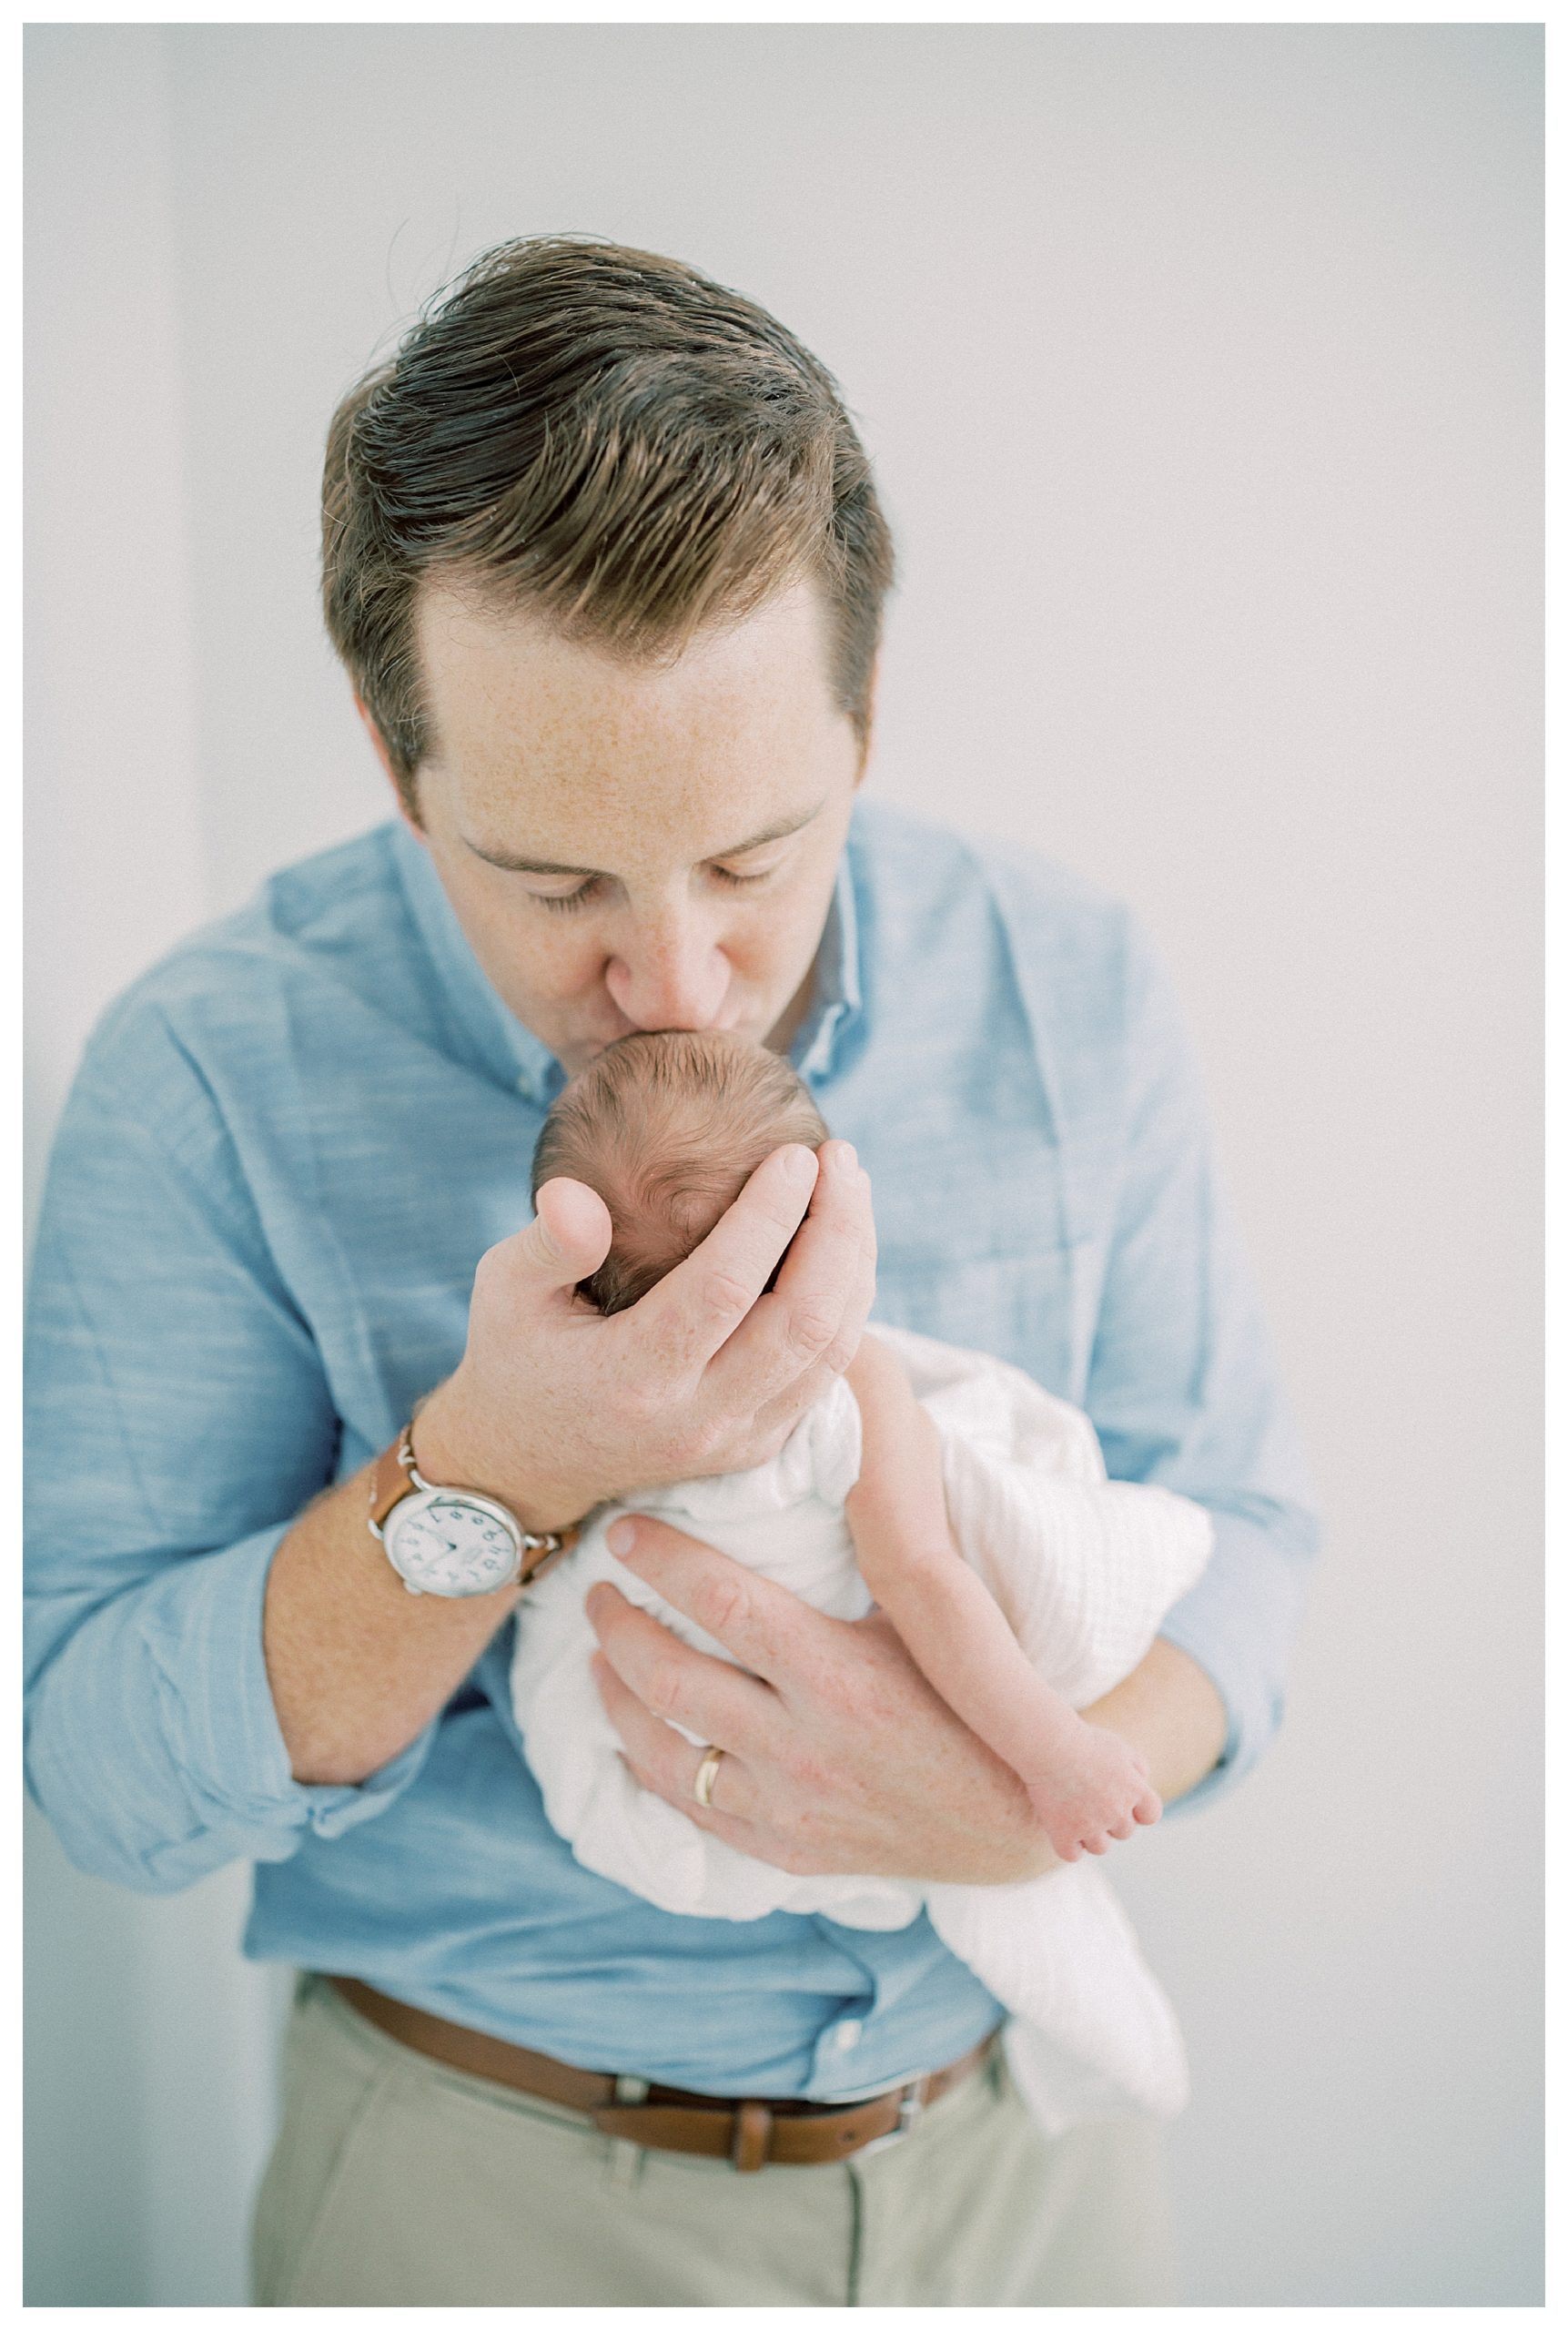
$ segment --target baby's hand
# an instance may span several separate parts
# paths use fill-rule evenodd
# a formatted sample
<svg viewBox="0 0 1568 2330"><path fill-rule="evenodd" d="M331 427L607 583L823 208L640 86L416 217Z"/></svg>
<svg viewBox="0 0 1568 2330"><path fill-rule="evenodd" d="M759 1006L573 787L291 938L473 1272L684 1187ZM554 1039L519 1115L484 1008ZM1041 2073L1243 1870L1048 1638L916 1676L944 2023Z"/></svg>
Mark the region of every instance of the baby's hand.
<svg viewBox="0 0 1568 2330"><path fill-rule="evenodd" d="M1161 1800L1148 1784L1146 1760L1114 1733L1079 1719L1065 1752L1057 1757L1048 1776L1027 1780L1033 1807L1047 1829L1057 1858L1074 1862L1083 1851L1103 1855L1111 1840L1130 1839L1136 1824L1151 1825L1160 1818Z"/></svg>

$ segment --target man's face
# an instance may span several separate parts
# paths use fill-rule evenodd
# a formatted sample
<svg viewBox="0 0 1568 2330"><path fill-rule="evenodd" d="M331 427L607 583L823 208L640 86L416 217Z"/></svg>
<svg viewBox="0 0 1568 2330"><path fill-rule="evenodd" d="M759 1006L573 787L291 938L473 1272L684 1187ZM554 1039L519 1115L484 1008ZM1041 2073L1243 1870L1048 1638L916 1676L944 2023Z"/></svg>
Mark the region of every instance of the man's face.
<svg viewBox="0 0 1568 2330"><path fill-rule="evenodd" d="M753 1040L787 1043L806 997L863 758L855 731L829 693L820 597L804 584L779 595L738 626L701 635L673 664L630 664L561 640L531 614L483 613L443 586L429 585L420 601L418 630L432 743L417 779L424 836L450 900L489 980L517 1017L574 1073L607 1044L634 1029L729 1029Z"/></svg>

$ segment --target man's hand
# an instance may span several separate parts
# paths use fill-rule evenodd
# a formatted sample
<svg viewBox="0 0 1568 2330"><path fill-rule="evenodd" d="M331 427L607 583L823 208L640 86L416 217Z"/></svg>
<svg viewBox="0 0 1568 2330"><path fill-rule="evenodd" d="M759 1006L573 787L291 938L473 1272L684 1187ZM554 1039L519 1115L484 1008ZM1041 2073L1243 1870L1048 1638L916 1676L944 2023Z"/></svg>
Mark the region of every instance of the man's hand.
<svg viewBox="0 0 1568 2330"><path fill-rule="evenodd" d="M593 1588L587 1607L602 1646L593 1671L635 1777L693 1821L744 1850L794 1873L890 1875L927 1882L1011 1881L1057 1865L1046 1826L1024 1780L932 1687L880 1612L855 1625L828 1618L719 1552L652 1518L617 1521L611 1538L629 1567L729 1651L738 1667L694 1650L607 1585ZM1074 1735L1103 1733L1119 1773L1137 1777L1135 1824L1197 1785L1219 1759L1226 1737L1226 1712L1212 1682L1187 1654L1159 1639L1135 1671L1081 1717L1061 1707ZM895 1568L932 1553L931 1519L946 1513L929 1438L902 1444L889 1422L902 1408L889 1369L866 1357L867 1340L849 1378L867 1420L867 1463L848 1509L861 1569L887 1584ZM978 1579L954 1557L948 1575L961 1588L948 1606L943 1671L968 1666L994 1719L995 1651L1018 1647ZM695 1803L693 1787L703 1756L673 1725L724 1749L706 1812ZM1027 1764L1037 1708L1016 1749ZM1128 1826L1120 1818L1104 1829L1107 1840ZM872 1421L881 1393L889 1408Z"/></svg>
<svg viewBox="0 0 1568 2330"><path fill-rule="evenodd" d="M611 1228L602 1201L582 1183L559 1179L541 1190L537 1221L481 1258L470 1306L468 1348L457 1371L418 1413L415 1455L426 1478L494 1494L535 1531L561 1527L627 1486L751 1466L769 1457L855 1350L875 1287L875 1241L868 1182L848 1144L832 1140L816 1156L797 1144L766 1159L702 1246L630 1311L604 1320L572 1292L605 1256ZM294 1778L307 1783L355 1784L384 1767L438 1712L520 1598L515 1586L462 1599L409 1595L366 1527L369 1468L317 1499L283 1538L268 1573L262 1631L269 1685ZM795 1239L772 1292L761 1293L791 1237Z"/></svg>
<svg viewBox="0 0 1568 2330"><path fill-rule="evenodd" d="M464 1360L419 1413L414 1445L424 1475L492 1494L535 1530L562 1526L626 1488L752 1467L775 1454L795 1423L853 1355L874 1294L875 1254L869 1184L849 1143L832 1140L815 1156L799 1144L781 1148L764 1162L702 1245L629 1311L605 1320L573 1292L608 1252L612 1224L602 1201L582 1183L558 1178L540 1190L536 1221L482 1256L476 1274ZM795 1240L772 1292L762 1292L792 1236Z"/></svg>
<svg viewBox="0 0 1568 2330"><path fill-rule="evenodd" d="M593 1671L636 1778L693 1820L742 1850L794 1873L886 1875L925 1881L982 1882L1024 1879L1051 1865L1051 1851L1018 1777L975 1737L926 1682L887 1622L876 1614L855 1625L826 1617L733 1560L653 1519L617 1522L612 1545L631 1544L627 1565L733 1654L739 1668L691 1648L609 1585L591 1592L587 1610L602 1646ZM703 1754L671 1727L676 1723L724 1749L707 1811L692 1792Z"/></svg>

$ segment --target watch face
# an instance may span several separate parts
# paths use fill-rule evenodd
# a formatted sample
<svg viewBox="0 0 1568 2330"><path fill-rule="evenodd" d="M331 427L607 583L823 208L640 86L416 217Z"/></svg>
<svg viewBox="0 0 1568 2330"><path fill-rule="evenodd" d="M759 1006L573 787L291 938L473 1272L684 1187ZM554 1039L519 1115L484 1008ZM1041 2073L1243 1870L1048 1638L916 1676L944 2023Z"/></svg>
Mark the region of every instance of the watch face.
<svg viewBox="0 0 1568 2330"><path fill-rule="evenodd" d="M520 1546L499 1513L479 1500L437 1491L405 1500L389 1516L385 1535L389 1555L405 1581L423 1592L444 1596L462 1596L491 1591L509 1581L517 1569Z"/></svg>

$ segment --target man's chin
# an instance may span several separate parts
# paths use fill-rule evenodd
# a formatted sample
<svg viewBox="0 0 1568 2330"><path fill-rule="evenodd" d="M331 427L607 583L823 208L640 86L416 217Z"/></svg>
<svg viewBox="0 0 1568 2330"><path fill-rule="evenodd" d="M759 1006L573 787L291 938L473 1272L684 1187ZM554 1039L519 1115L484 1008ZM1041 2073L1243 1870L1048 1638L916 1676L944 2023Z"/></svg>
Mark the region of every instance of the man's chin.
<svg viewBox="0 0 1568 2330"><path fill-rule="evenodd" d="M555 1047L556 1055L569 1079L580 1074L617 1038L607 1038L592 1041L584 1041Z"/></svg>

